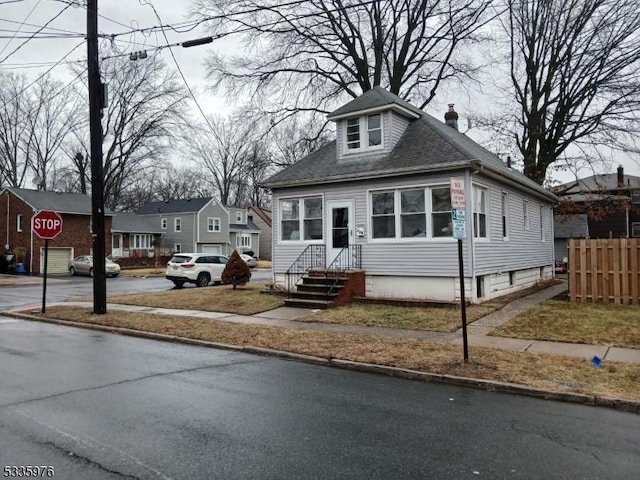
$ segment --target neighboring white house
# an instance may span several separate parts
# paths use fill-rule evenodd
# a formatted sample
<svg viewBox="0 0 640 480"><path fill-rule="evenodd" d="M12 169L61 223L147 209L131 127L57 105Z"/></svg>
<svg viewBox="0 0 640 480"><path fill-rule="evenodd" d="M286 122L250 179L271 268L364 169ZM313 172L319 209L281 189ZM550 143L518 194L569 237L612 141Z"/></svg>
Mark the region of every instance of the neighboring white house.
<svg viewBox="0 0 640 480"><path fill-rule="evenodd" d="M554 253L552 208L558 198L505 164L497 157L457 130L457 115L451 107L445 124L380 87L376 87L328 115L336 124L337 139L270 178L264 184L273 192L273 280L283 285L287 280L287 272L293 265L328 266L337 258L348 257L350 266L364 272L366 296L383 298L404 298L452 301L459 298L457 242L452 236L450 182L453 177L463 179L466 191L466 238L463 243L466 299L477 302L524 288L553 275Z"/></svg>
<svg viewBox="0 0 640 480"><path fill-rule="evenodd" d="M164 248L168 248L174 252L198 252L229 255L233 250L243 251L252 251L259 256L260 230L248 217L247 209L231 206L224 206L210 196L206 198L191 198L147 203L135 213L141 216L152 219L163 233L162 238Z"/></svg>

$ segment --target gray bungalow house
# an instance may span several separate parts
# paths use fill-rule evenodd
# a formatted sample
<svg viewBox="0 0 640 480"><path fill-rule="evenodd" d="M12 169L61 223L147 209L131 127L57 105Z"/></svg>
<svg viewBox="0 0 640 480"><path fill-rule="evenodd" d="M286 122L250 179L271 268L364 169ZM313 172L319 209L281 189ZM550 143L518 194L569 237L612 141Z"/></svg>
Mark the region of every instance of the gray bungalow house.
<svg viewBox="0 0 640 480"><path fill-rule="evenodd" d="M558 198L506 164L457 130L457 115L451 105L445 124L382 88L376 87L329 114L328 119L336 123L336 140L269 178L264 184L273 193L273 270L275 282L286 286L303 270L346 268L364 273L364 293L367 297L453 301L460 297L457 244L452 234L450 184L453 177L464 181L466 205L466 238L463 243L465 290L467 300L478 302L522 289L553 275L554 253L552 209Z"/></svg>
<svg viewBox="0 0 640 480"><path fill-rule="evenodd" d="M229 255L233 250L243 251L252 251L259 256L259 248L260 230L253 222L249 220L247 210L243 208L222 205L212 197L152 202L147 204L140 208L136 213L155 222L162 233L162 248L177 252L199 252Z"/></svg>

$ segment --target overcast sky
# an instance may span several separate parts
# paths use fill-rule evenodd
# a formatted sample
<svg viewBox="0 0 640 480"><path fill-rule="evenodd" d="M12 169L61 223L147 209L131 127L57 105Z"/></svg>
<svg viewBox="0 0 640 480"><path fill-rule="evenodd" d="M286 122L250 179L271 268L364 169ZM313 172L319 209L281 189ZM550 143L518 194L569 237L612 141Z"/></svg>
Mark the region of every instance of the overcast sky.
<svg viewBox="0 0 640 480"><path fill-rule="evenodd" d="M86 63L86 47L83 37L86 31L86 8L68 5L68 0L0 0L0 72L14 71L26 73L33 81L68 53L67 61L75 61ZM108 35L126 32L131 30L161 25L152 8L144 3L152 3L164 25L175 25L188 21L189 0L99 0L99 33ZM227 53L239 47L231 40L222 40L211 44L190 48L174 47L173 51L190 87L195 91L197 100L207 114L214 113L227 114L235 107L220 95L214 95L205 88L207 84L203 61L206 52L212 49ZM448 102L456 103L456 110L461 114L460 129L465 132L467 126L465 112L478 110L487 99L474 93L443 90L443 94L438 96L437 102L427 108L427 112L441 119ZM138 32L117 37L115 44L120 52L128 54L142 50L152 51L154 46L168 44L161 31L146 36ZM25 37L36 31L48 22L48 27L64 30L79 35L74 38L35 38L28 41L14 53L11 53L25 41ZM165 30L169 43L177 43L209 35L201 26L189 32L178 33L169 29ZM640 163L628 159L622 161L628 174L640 175ZM57 78L69 80L68 66L62 64L51 71L51 75ZM176 67L171 55L167 48L160 54L170 67ZM467 134L472 138L480 140L479 133L472 129ZM559 181L571 181L571 176L557 175ZM201 120L198 113L194 108L194 119ZM16 38L10 38L17 31ZM42 30L53 33L52 29Z"/></svg>

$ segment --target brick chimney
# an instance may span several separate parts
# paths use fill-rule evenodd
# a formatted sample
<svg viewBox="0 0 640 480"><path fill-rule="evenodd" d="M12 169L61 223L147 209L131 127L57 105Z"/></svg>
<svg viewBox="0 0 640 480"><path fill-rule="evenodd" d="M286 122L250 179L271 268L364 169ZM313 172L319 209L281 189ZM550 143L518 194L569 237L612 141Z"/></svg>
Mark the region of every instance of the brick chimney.
<svg viewBox="0 0 640 480"><path fill-rule="evenodd" d="M624 169L622 165L619 165L617 169L617 182L618 188L620 188L624 187Z"/></svg>
<svg viewBox="0 0 640 480"><path fill-rule="evenodd" d="M454 104L448 104L449 108L447 112L446 112L444 116L445 120L445 123L456 130L458 130L458 119L459 117L457 113L454 109Z"/></svg>

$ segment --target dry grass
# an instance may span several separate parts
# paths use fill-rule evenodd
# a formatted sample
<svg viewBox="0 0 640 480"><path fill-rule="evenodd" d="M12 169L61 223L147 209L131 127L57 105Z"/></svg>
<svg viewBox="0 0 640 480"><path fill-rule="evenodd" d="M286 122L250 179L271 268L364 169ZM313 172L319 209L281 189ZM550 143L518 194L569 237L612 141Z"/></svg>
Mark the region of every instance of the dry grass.
<svg viewBox="0 0 640 480"><path fill-rule="evenodd" d="M459 306L443 304L426 307L410 306L400 306L360 303L354 303L341 307L312 313L298 319L298 321L371 326L393 328L447 332L453 332L461 327L461 311ZM533 287L476 305L469 305L466 310L467 318L467 323L471 323L503 307L513 301L546 288L559 282L552 281L541 283Z"/></svg>
<svg viewBox="0 0 640 480"><path fill-rule="evenodd" d="M232 286L215 286L199 288L187 288L158 292L107 296L110 303L146 306L162 308L184 309L223 312L250 315L274 309L284 305L284 300L281 296L265 294L259 291L265 287L263 283L252 283L234 290Z"/></svg>
<svg viewBox="0 0 640 480"><path fill-rule="evenodd" d="M272 261L266 260L258 260L257 267L258 268L266 268L271 269L272 267Z"/></svg>
<svg viewBox="0 0 640 480"><path fill-rule="evenodd" d="M538 340L558 341L613 346L631 348L640 348L640 311L637 305L622 305L589 303L585 304L569 302L564 295L542 303L528 310L492 332L490 335Z"/></svg>
<svg viewBox="0 0 640 480"><path fill-rule="evenodd" d="M166 271L166 266L160 266L162 267L154 268L156 267L143 268L121 269L120 276L164 276Z"/></svg>
<svg viewBox="0 0 640 480"><path fill-rule="evenodd" d="M440 332L453 332L461 327L461 314L460 307L454 306L424 307L407 307L376 304L354 303L338 308L315 312L298 319L297 321L370 326L392 328L435 331ZM467 317L469 323L495 310L495 306L483 305L474 305L467 308Z"/></svg>
<svg viewBox="0 0 640 480"><path fill-rule="evenodd" d="M470 348L470 363L463 364L461 346L419 340L390 338L368 335L296 330L259 325L236 324L220 321L188 317L176 317L125 312L110 312L104 315L95 315L88 309L55 306L47 310L47 317L147 331L236 345L250 345L327 358L335 358L411 369L426 372L500 381L559 391L566 391L629 399L640 400L640 365L609 362L602 368L593 368L588 360L475 347Z"/></svg>

